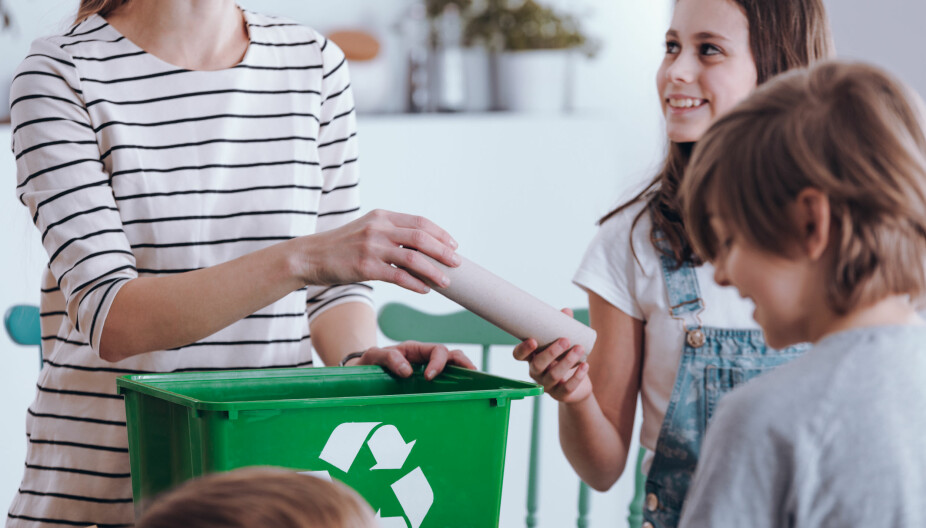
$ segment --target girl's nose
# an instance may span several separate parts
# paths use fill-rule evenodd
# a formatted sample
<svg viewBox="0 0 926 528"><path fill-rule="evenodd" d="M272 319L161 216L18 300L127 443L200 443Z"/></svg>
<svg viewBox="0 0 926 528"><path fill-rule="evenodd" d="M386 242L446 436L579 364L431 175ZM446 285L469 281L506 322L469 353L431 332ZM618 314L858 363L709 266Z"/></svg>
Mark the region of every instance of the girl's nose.
<svg viewBox="0 0 926 528"><path fill-rule="evenodd" d="M679 83L689 83L693 82L696 76L697 61L691 54L683 51L678 54L675 59L665 70L666 80L670 82Z"/></svg>

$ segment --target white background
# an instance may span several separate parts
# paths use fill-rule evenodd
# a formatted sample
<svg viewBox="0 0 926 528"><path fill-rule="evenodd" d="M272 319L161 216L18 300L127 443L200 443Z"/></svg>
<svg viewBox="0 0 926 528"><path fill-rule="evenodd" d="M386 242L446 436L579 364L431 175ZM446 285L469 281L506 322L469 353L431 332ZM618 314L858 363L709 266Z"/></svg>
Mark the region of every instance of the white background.
<svg viewBox="0 0 926 528"><path fill-rule="evenodd" d="M588 31L602 40L604 47L596 59L578 64L576 113L568 115L444 115L430 116L360 115L360 129L365 209L380 207L429 216L451 232L461 244L461 253L554 306L584 306L584 294L569 281L594 230L594 221L658 166L663 139L653 85L672 2L664 0L560 0L552 3L583 15ZM926 3L913 0L831 0L827 2L840 56L870 60L891 70L922 93L926 92L926 76L917 39L926 16ZM401 39L389 28L402 13L407 0L277 0L260 2L248 0L243 7L293 18L324 31L359 26L380 36L391 74L375 81L390 85L395 94L387 109L401 107ZM46 258L24 209L14 198L15 167L8 148L9 128L0 128L0 212L0 310L14 303L37 303L39 276ZM20 480L25 448L24 415L35 390L37 360L34 351L17 347L0 335L0 451L0 511L6 507ZM543 449L540 527L574 526L576 479L560 453L556 431L555 404L547 397L543 419ZM5 83L35 37L64 29L78 2L55 0L7 1L17 23L17 31L0 34L0 82ZM529 404L523 401L513 404L501 526L523 526ZM608 494L594 496L592 526L624 526L632 481L625 476ZM385 285L376 288L378 303L399 300L436 312L453 311L454 305L434 294L422 297ZM494 373L524 379L527 371L504 349L492 355Z"/></svg>

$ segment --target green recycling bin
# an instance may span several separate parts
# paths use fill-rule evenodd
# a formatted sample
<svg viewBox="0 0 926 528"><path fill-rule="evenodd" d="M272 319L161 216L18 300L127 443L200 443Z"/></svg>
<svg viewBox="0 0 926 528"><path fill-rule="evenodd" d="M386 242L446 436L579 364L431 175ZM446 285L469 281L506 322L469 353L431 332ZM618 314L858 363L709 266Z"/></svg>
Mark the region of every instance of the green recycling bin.
<svg viewBox="0 0 926 528"><path fill-rule="evenodd" d="M117 378L117 387L125 399L133 496L137 516L156 495L192 477L248 466L277 466L337 479L357 490L381 517L382 528L498 527L510 401L543 393L541 386L450 366L431 382L424 379L422 366L408 379L398 378L375 366L334 368L286 369L130 375Z"/></svg>

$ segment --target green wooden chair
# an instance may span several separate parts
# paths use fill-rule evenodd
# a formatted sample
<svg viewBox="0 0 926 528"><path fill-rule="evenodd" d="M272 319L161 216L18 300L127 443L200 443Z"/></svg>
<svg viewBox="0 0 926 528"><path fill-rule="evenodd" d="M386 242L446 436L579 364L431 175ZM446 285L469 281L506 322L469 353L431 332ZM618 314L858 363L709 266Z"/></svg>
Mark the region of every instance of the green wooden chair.
<svg viewBox="0 0 926 528"><path fill-rule="evenodd" d="M41 370L43 363L41 351L41 340L40 317L39 307L32 305L14 305L7 310L4 316L4 326L8 335L13 342L21 345L38 347L39 365Z"/></svg>
<svg viewBox="0 0 926 528"><path fill-rule="evenodd" d="M428 314L398 303L389 303L382 307L378 316L379 328L385 336L395 341L411 340L459 345L478 345L482 347L482 371L489 371L489 354L491 346L504 345L514 346L521 341L466 310L442 315ZM528 472L528 488L526 526L532 528L537 525L539 452L539 435L540 413L542 397L535 397L533 404L533 415ZM590 503L589 488L580 481L577 527L587 528ZM576 319L588 325L588 309L578 309L573 312Z"/></svg>

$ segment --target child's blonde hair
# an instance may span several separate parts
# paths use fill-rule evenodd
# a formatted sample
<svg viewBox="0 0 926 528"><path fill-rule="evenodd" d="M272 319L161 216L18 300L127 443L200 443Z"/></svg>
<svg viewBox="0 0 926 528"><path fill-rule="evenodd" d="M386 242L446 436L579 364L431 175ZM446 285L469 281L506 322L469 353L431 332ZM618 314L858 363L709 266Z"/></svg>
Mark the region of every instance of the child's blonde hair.
<svg viewBox="0 0 926 528"><path fill-rule="evenodd" d="M901 83L874 66L827 61L811 69L792 71L769 82L714 124L697 145L681 188L685 223L697 253L711 261L718 253L718 240L708 219L716 214L744 243L789 256L801 238L786 209L803 189L814 188L827 194L831 211L830 246L833 267L826 288L828 305L840 315L856 306L869 304L892 294L908 294L918 297L926 286L923 267L926 260L926 141L921 100Z"/></svg>
<svg viewBox="0 0 926 528"><path fill-rule="evenodd" d="M355 492L345 485L277 468L245 468L225 473L213 474L186 482L155 501L136 523L136 528L175 528L181 526L192 528L246 528L263 527L286 528L373 528L377 525L369 505Z"/></svg>

